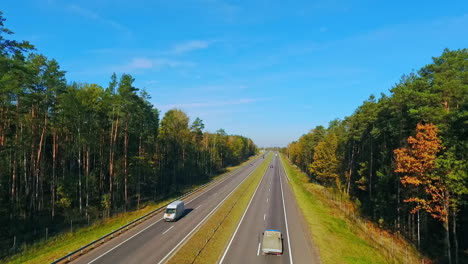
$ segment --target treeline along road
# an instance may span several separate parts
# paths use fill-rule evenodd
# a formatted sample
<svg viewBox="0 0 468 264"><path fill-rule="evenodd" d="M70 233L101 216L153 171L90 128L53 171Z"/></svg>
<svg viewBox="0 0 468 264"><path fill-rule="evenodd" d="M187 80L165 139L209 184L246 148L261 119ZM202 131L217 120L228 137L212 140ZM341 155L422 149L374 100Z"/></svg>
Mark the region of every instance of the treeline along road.
<svg viewBox="0 0 468 264"><path fill-rule="evenodd" d="M7 39L9 31L4 25L5 20L0 12L0 231L0 257L19 250L22 244L28 244L58 232L75 228L81 224L88 224L97 219L141 207L143 202L162 199L179 194L191 186L206 182L213 176L223 171L225 167L238 164L257 152L253 141L243 136L229 135L222 129L212 133L204 131L204 122L198 118L191 121L183 111L175 109L167 111L161 119L159 111L151 105L149 94L135 87L133 78L130 74L112 75L106 87L91 83L77 83L65 79L65 72L56 61L36 52L30 42Z"/></svg>
<svg viewBox="0 0 468 264"><path fill-rule="evenodd" d="M359 210L382 227L403 235L431 258L443 262L460 263L468 261L467 249L468 245L468 129L468 49L460 50L445 50L441 56L433 58L433 62L415 72L403 77L400 82L391 88L388 95L382 94L379 99L372 95L348 117L331 121L328 128L317 126L284 149L284 153L313 180L344 193L352 198Z"/></svg>

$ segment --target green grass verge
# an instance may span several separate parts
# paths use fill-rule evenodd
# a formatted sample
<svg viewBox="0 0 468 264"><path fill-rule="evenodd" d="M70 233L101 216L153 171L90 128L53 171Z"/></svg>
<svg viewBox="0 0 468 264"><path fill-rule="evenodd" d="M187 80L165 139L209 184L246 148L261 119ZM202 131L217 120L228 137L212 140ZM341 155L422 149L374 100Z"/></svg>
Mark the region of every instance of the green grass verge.
<svg viewBox="0 0 468 264"><path fill-rule="evenodd" d="M82 246L91 242L150 212L176 198L177 197L171 197L167 199L156 203L152 202L147 204L139 210L119 214L103 220L98 221L88 227L80 228L73 232L69 232L57 235L52 237L46 241L39 242L27 247L27 249L17 254L1 260L0 262L9 264L24 263L30 264L49 263L81 247ZM246 164L251 162L258 156L254 156L245 162L237 166L227 168L227 172L215 177L214 179L218 178ZM198 187L198 185L187 188L186 192L190 191Z"/></svg>
<svg viewBox="0 0 468 264"><path fill-rule="evenodd" d="M105 235L134 220L167 203L171 199L157 203L149 203L142 209L131 212L124 213L116 215L104 220L100 220L88 227L80 228L73 232L69 232L57 235L46 241L41 241L30 246L24 251L4 260L7 263L49 263L56 259L63 256L100 237Z"/></svg>
<svg viewBox="0 0 468 264"><path fill-rule="evenodd" d="M218 261L241 218L248 204L263 176L273 156L271 153L264 161L238 188L217 210L201 227L176 253L168 262L168 264L195 263L205 264L214 263Z"/></svg>
<svg viewBox="0 0 468 264"><path fill-rule="evenodd" d="M324 187L310 182L308 177L281 155L284 166L290 179L290 184L299 206L306 220L314 242L318 248L321 260L324 264L347 263L420 263L417 253L412 247L401 239L392 237L389 233L381 230L370 224L360 220L358 225L350 220L346 216L324 193ZM380 241L389 243L384 246L389 250L383 250L382 246L377 244L369 239L370 233L376 234L375 238Z"/></svg>

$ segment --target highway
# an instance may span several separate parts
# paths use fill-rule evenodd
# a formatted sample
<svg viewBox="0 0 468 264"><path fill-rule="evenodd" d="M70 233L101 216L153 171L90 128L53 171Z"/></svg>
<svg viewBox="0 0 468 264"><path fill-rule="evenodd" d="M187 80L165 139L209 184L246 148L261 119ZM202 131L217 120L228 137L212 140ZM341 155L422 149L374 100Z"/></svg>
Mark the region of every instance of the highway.
<svg viewBox="0 0 468 264"><path fill-rule="evenodd" d="M320 262L317 252L311 241L304 219L297 205L279 156L275 156L270 163L274 168L269 167L253 197L246 211L230 241L220 261L221 264L254 263L294 263L298 264L305 263L311 264ZM283 255L279 256L271 255L263 256L261 252L261 233L267 229L275 229L281 231L283 238Z"/></svg>
<svg viewBox="0 0 468 264"><path fill-rule="evenodd" d="M164 263L183 243L222 203L228 195L236 189L264 160L261 156L251 163L246 164L218 182L195 194L185 199L186 208L185 215L176 222L162 222L163 212L157 214L143 223L76 259L71 263L137 263L141 264L148 263L154 264L159 263Z"/></svg>

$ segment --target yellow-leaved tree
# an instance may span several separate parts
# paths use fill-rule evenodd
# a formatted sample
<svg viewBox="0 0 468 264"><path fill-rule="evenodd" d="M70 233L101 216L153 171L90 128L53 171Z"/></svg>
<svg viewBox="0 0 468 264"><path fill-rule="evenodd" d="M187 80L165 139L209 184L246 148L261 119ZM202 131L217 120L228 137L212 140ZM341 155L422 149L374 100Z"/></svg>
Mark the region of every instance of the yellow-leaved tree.
<svg viewBox="0 0 468 264"><path fill-rule="evenodd" d="M309 169L312 174L316 176L317 180L327 185L333 185L333 182L339 189L340 185L338 174L337 171L339 162L336 155L336 151L338 146L338 139L334 133L329 133L324 139L315 146L314 150L313 161L311 165L310 163Z"/></svg>

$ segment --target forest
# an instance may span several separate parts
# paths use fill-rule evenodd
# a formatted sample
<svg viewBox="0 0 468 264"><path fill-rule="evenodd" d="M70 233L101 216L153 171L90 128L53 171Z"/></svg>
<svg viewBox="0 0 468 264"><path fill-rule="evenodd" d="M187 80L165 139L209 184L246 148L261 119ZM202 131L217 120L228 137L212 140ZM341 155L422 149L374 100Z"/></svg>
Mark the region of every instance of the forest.
<svg viewBox="0 0 468 264"><path fill-rule="evenodd" d="M197 118L191 121L185 112L177 109L167 111L161 119L159 111L149 102L150 96L145 90L134 87L134 79L130 74L112 75L107 88L91 83L68 82L57 61L37 53L33 45L26 41L17 41L8 37L14 33L4 26L5 19L0 11L0 250L0 257L13 253L25 243L31 243L44 237L45 227L49 236L66 230L73 226L104 218L116 213L139 208L146 202L166 199L185 191L192 186L206 182L229 166L239 164L257 152L256 146L251 139L236 135L228 135L222 128L214 133L205 132L203 120Z"/></svg>
<svg viewBox="0 0 468 264"><path fill-rule="evenodd" d="M308 175L312 181L317 182L348 196L364 216L391 231L403 235L425 254L437 263L468 263L468 57L468 49L454 50L445 49L441 56L432 58L432 63L423 67L418 71L406 75L385 94L381 94L379 99L372 95L357 108L351 116L331 121L327 127L317 126L282 150L290 160Z"/></svg>

